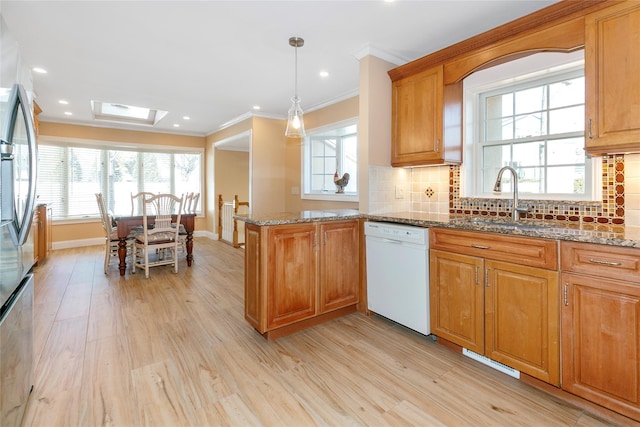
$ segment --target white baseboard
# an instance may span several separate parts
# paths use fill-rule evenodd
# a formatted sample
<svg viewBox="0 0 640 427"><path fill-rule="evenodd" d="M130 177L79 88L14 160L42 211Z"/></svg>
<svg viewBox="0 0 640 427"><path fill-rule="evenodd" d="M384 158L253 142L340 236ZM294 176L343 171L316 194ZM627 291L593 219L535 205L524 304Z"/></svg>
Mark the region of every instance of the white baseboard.
<svg viewBox="0 0 640 427"><path fill-rule="evenodd" d="M105 241L104 237L100 237L96 238L72 240L61 241L52 243L52 250L64 249L91 246L104 245ZM213 233L208 231L194 231L194 237L204 237L208 238L212 240L217 240L217 233Z"/></svg>

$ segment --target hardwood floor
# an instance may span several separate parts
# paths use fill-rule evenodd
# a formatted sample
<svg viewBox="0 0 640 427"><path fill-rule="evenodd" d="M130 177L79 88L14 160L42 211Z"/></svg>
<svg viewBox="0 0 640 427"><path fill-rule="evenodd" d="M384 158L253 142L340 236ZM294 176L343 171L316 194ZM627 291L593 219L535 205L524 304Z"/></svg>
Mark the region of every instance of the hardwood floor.
<svg viewBox="0 0 640 427"><path fill-rule="evenodd" d="M147 281L142 274L119 276L114 264L108 277L103 274L103 247L94 247L54 251L44 264L36 268L35 315L35 383L23 426L357 426L518 426L597 426L626 424L625 418L606 420L442 347L431 340L377 316L369 317L356 313L269 343L243 320L243 252L221 242L196 237L193 267L188 268L184 260L176 276L169 266L153 268Z"/></svg>

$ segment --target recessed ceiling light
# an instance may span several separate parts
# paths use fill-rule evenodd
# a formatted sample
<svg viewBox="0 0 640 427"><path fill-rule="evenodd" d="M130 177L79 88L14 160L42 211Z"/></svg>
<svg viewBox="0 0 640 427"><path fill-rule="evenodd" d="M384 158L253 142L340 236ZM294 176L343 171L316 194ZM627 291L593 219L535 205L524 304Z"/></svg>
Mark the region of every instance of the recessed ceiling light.
<svg viewBox="0 0 640 427"><path fill-rule="evenodd" d="M190 120L190 117L188 116L183 116L183 119L186 120Z"/></svg>
<svg viewBox="0 0 640 427"><path fill-rule="evenodd" d="M39 67L36 67L32 68L32 72L33 71L40 74L46 74L47 72L48 71L44 69Z"/></svg>
<svg viewBox="0 0 640 427"><path fill-rule="evenodd" d="M74 114L71 112L67 112L69 111L63 113L68 116L72 116Z"/></svg>
<svg viewBox="0 0 640 427"><path fill-rule="evenodd" d="M252 108L254 109L252 110L259 110L262 108L258 105L254 105Z"/></svg>
<svg viewBox="0 0 640 427"><path fill-rule="evenodd" d="M320 77L325 78L329 76L329 73L326 71L322 71L319 73Z"/></svg>
<svg viewBox="0 0 640 427"><path fill-rule="evenodd" d="M69 103L68 101L64 100L59 100L58 103L64 105L68 105Z"/></svg>
<svg viewBox="0 0 640 427"><path fill-rule="evenodd" d="M177 127L176 128L180 127L180 124L175 123L174 125L173 123L173 127Z"/></svg>

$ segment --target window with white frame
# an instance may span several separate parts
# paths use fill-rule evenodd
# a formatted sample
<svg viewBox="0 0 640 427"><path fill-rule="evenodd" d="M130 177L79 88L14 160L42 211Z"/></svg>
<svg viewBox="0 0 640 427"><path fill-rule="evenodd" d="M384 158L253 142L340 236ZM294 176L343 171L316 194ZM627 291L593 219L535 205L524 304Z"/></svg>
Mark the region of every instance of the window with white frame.
<svg viewBox="0 0 640 427"><path fill-rule="evenodd" d="M127 215L131 213L131 195L142 191L181 194L188 192L201 192L203 151L157 151L138 148L113 150L103 147L78 146L66 143L40 143L38 149L38 181L37 185L38 201L51 204L53 219L74 219L98 217L99 212L94 193L103 193L108 210L117 215ZM197 211L201 211L201 206L197 206Z"/></svg>
<svg viewBox="0 0 640 427"><path fill-rule="evenodd" d="M499 170L504 166L511 166L517 171L519 190L521 198L581 200L590 200L593 196L593 172L591 162L584 152L584 121L585 85L583 64L579 62L570 66L551 68L527 77L509 78L497 83L472 89L470 94L475 98L472 121L475 131L471 148L471 165L466 167L466 173L473 179L467 187L475 197L496 197L493 188ZM510 173L503 180L503 193L512 191Z"/></svg>
<svg viewBox="0 0 640 427"><path fill-rule="evenodd" d="M304 140L302 171L303 198L313 199L357 200L357 178L358 168L357 153L358 149L357 124L357 119L352 119L321 128L309 130ZM349 174L348 184L344 188L344 193L337 193L337 187L335 183L336 174L339 179L343 178L345 174Z"/></svg>

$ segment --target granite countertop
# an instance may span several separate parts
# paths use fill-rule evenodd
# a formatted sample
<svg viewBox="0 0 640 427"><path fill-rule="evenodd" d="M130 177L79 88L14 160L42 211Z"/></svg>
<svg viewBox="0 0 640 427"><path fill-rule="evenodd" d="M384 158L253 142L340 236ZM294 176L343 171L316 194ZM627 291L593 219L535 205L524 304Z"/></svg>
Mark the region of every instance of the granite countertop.
<svg viewBox="0 0 640 427"><path fill-rule="evenodd" d="M362 218L363 216L358 210L348 209L338 209L336 210L309 210L294 212L286 212L259 214L242 214L234 215L234 219L259 226L278 225L292 224L309 222L354 219Z"/></svg>
<svg viewBox="0 0 640 427"><path fill-rule="evenodd" d="M417 212L404 212L373 214L360 213L356 210L314 210L295 212L287 212L257 215L235 215L234 219L261 226L291 224L307 222L325 221L362 218L370 220L412 225L423 227L439 227L475 231L493 232L502 234L601 244L626 247L640 247L640 227L592 223L572 223L551 221L529 220L522 220L518 223L514 223L507 220L489 216L475 217L444 214L432 214Z"/></svg>

